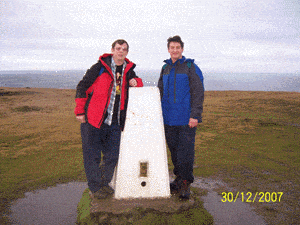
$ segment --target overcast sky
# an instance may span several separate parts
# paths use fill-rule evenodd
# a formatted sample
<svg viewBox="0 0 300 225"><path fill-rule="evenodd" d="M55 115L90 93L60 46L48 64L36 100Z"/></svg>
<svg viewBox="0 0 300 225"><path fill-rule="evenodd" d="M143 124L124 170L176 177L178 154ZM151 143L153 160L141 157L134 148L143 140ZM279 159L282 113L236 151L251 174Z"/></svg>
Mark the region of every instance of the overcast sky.
<svg viewBox="0 0 300 225"><path fill-rule="evenodd" d="M35 69L39 70L86 69L96 62L99 56L104 53L110 53L112 41L121 38L127 40L130 46L128 58L137 64L137 69L152 69L159 70L163 64L163 60L169 58L166 45L168 36L180 35L185 44L184 55L189 58L194 58L201 69L208 72L257 72L280 73L299 73L300 61L300 0L185 0L150 0L146 1L138 0L73 1L53 0L0 0L0 70L27 70Z"/></svg>

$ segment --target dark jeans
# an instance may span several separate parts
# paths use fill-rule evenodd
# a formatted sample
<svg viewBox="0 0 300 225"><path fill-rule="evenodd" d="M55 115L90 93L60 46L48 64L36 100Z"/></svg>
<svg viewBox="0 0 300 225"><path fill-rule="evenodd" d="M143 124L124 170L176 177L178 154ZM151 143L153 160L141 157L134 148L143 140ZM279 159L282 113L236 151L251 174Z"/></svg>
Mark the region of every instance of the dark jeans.
<svg viewBox="0 0 300 225"><path fill-rule="evenodd" d="M113 124L110 126L106 124L103 124L100 129L96 128L92 126L88 123L81 123L81 130L82 142L83 154L84 166L89 188L92 192L96 192L102 187L107 185L111 180L113 176L114 169L118 161L119 154L120 140L121 133L119 125ZM101 163L101 154L103 154L103 159Z"/></svg>
<svg viewBox="0 0 300 225"><path fill-rule="evenodd" d="M172 160L174 167L173 173L182 180L186 180L191 183L194 181L193 168L195 153L194 146L195 148L195 141L196 127L191 129L188 125L182 126L171 126L165 125L165 133L166 139L171 155Z"/></svg>

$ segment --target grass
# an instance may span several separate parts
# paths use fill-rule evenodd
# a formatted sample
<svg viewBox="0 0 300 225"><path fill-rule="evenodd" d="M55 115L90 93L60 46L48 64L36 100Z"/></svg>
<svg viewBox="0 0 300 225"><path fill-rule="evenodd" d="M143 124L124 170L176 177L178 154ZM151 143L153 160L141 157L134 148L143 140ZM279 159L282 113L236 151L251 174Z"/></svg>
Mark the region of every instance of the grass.
<svg viewBox="0 0 300 225"><path fill-rule="evenodd" d="M103 201L97 204L104 204L103 208L107 207L116 209L115 213L109 210L105 212L99 211L95 212L90 206L92 201L89 195L89 189L87 188L84 192L80 201L78 204L78 213L77 220L78 224L146 224L144 225L153 224L173 224L171 225L180 224L213 224L213 217L205 210L199 197L203 195L200 189L192 188L194 203L189 205L189 208L183 205L174 212L171 211L167 212L158 208L154 209L152 204L157 204L157 202L151 203L152 200L144 200L149 202L143 202L143 207L126 208L124 202L119 204L123 207L119 207L114 205L108 205ZM163 205L167 208L172 208L171 204L176 204L176 197L171 197L175 199L171 200L169 199L159 199L160 203L164 202ZM132 202L133 205L137 203ZM154 198L153 201L157 201ZM111 204L117 204L115 203L110 203Z"/></svg>
<svg viewBox="0 0 300 225"><path fill-rule="evenodd" d="M17 112L26 112L39 111L43 109L41 107L37 107L33 106L34 107L26 106L22 106L20 107L14 108L13 110Z"/></svg>
<svg viewBox="0 0 300 225"><path fill-rule="evenodd" d="M237 192L283 192L282 202L253 202L257 212L263 216L269 224L292 224L299 220L300 216L299 202L300 196L300 173L299 169L300 161L300 119L299 115L300 101L300 93L270 92L240 92L231 91L227 92L207 92L204 109L204 123L199 126L196 143L196 161L197 167L195 171L195 176L210 176L217 177L225 181ZM227 191L225 187L218 192Z"/></svg>
<svg viewBox="0 0 300 225"><path fill-rule="evenodd" d="M196 138L195 176L218 178L227 183L229 187L221 187L218 193L226 191L243 192L283 192L281 202L260 202L248 203L253 205L258 213L262 215L268 224L296 224L300 217L299 201L300 197L300 175L299 171L300 159L300 93L276 92L206 91L203 121L198 127ZM24 197L24 192L74 180L85 180L82 162L80 127L73 114L75 90L12 88L1 88L0 93L0 155L1 159L0 170L0 209L2 214L8 211L9 202L17 198ZM7 221L3 215L0 219L0 224L5 224ZM167 159L172 170L171 158ZM155 218L160 221L165 218Z"/></svg>
<svg viewBox="0 0 300 225"><path fill-rule="evenodd" d="M1 159L0 170L0 206L1 214L7 212L9 203L16 198L24 197L25 192L54 185L60 183L76 180L85 180L84 175L82 162L81 141L79 130L79 125L74 116L72 111L74 107L74 90L36 89L26 89L6 88L0 91L0 103L2 111L0 115L0 155ZM3 214L0 219L0 224L8 223Z"/></svg>

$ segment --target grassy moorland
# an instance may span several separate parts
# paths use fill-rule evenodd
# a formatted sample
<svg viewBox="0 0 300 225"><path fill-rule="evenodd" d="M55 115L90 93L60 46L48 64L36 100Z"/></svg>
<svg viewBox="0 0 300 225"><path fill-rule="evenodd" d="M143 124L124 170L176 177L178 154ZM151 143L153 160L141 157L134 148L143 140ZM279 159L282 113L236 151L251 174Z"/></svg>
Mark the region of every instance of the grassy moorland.
<svg viewBox="0 0 300 225"><path fill-rule="evenodd" d="M74 102L74 90L36 89L1 88L0 93L0 103L1 107L0 116L0 155L1 159L0 170L0 177L1 181L0 186L0 208L2 213L7 209L7 205L12 199L23 197L26 191L32 190L49 186L59 183L81 179L83 171L81 148L81 140L79 130L79 125L75 119L73 114ZM0 218L0 224L5 223L3 222Z"/></svg>
<svg viewBox="0 0 300 225"><path fill-rule="evenodd" d="M253 194L249 199L256 208L257 212L262 215L269 224L298 224L300 220L300 140L300 93L274 92L248 92L229 91L225 92L206 92L204 120L203 124L199 126L198 131L196 149L196 163L195 175L217 177L228 183L234 195L244 192L244 201ZM274 194L272 201L268 195L259 202L258 198L268 193L278 193L277 201ZM220 188L219 193L226 192L229 188ZM278 191L283 193L280 203ZM254 198L255 192L259 193L256 202Z"/></svg>
<svg viewBox="0 0 300 225"><path fill-rule="evenodd" d="M203 122L198 128L196 140L195 176L220 178L229 185L218 190L221 199L222 192L245 193L268 192L272 193L284 192L280 200L249 203L254 206L258 213L262 215L269 224L296 224L300 219L300 208L299 204L300 194L300 112L300 93L272 92L206 91ZM0 155L1 159L0 170L0 206L1 214L7 212L10 201L24 196L24 192L74 180L85 180L82 162L81 143L79 124L75 119L73 112L75 90L24 88L0 88ZM4 216L0 216L0 224L6 223Z"/></svg>

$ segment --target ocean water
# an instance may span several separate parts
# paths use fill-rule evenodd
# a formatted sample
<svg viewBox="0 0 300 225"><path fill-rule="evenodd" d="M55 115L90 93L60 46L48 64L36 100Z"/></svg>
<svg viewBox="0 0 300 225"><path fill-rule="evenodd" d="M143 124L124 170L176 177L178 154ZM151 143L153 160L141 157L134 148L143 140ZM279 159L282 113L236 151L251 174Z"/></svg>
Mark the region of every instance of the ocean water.
<svg viewBox="0 0 300 225"><path fill-rule="evenodd" d="M295 74L257 73L221 73L203 72L204 80L205 90L210 91L224 91L229 90L252 91L275 91L296 92L300 92L300 74ZM0 87L30 87L68 89L75 89L78 83L84 75L86 71L76 70L68 70L64 71L0 71ZM156 86L159 78L160 70L136 70L137 75L142 78L145 86Z"/></svg>

